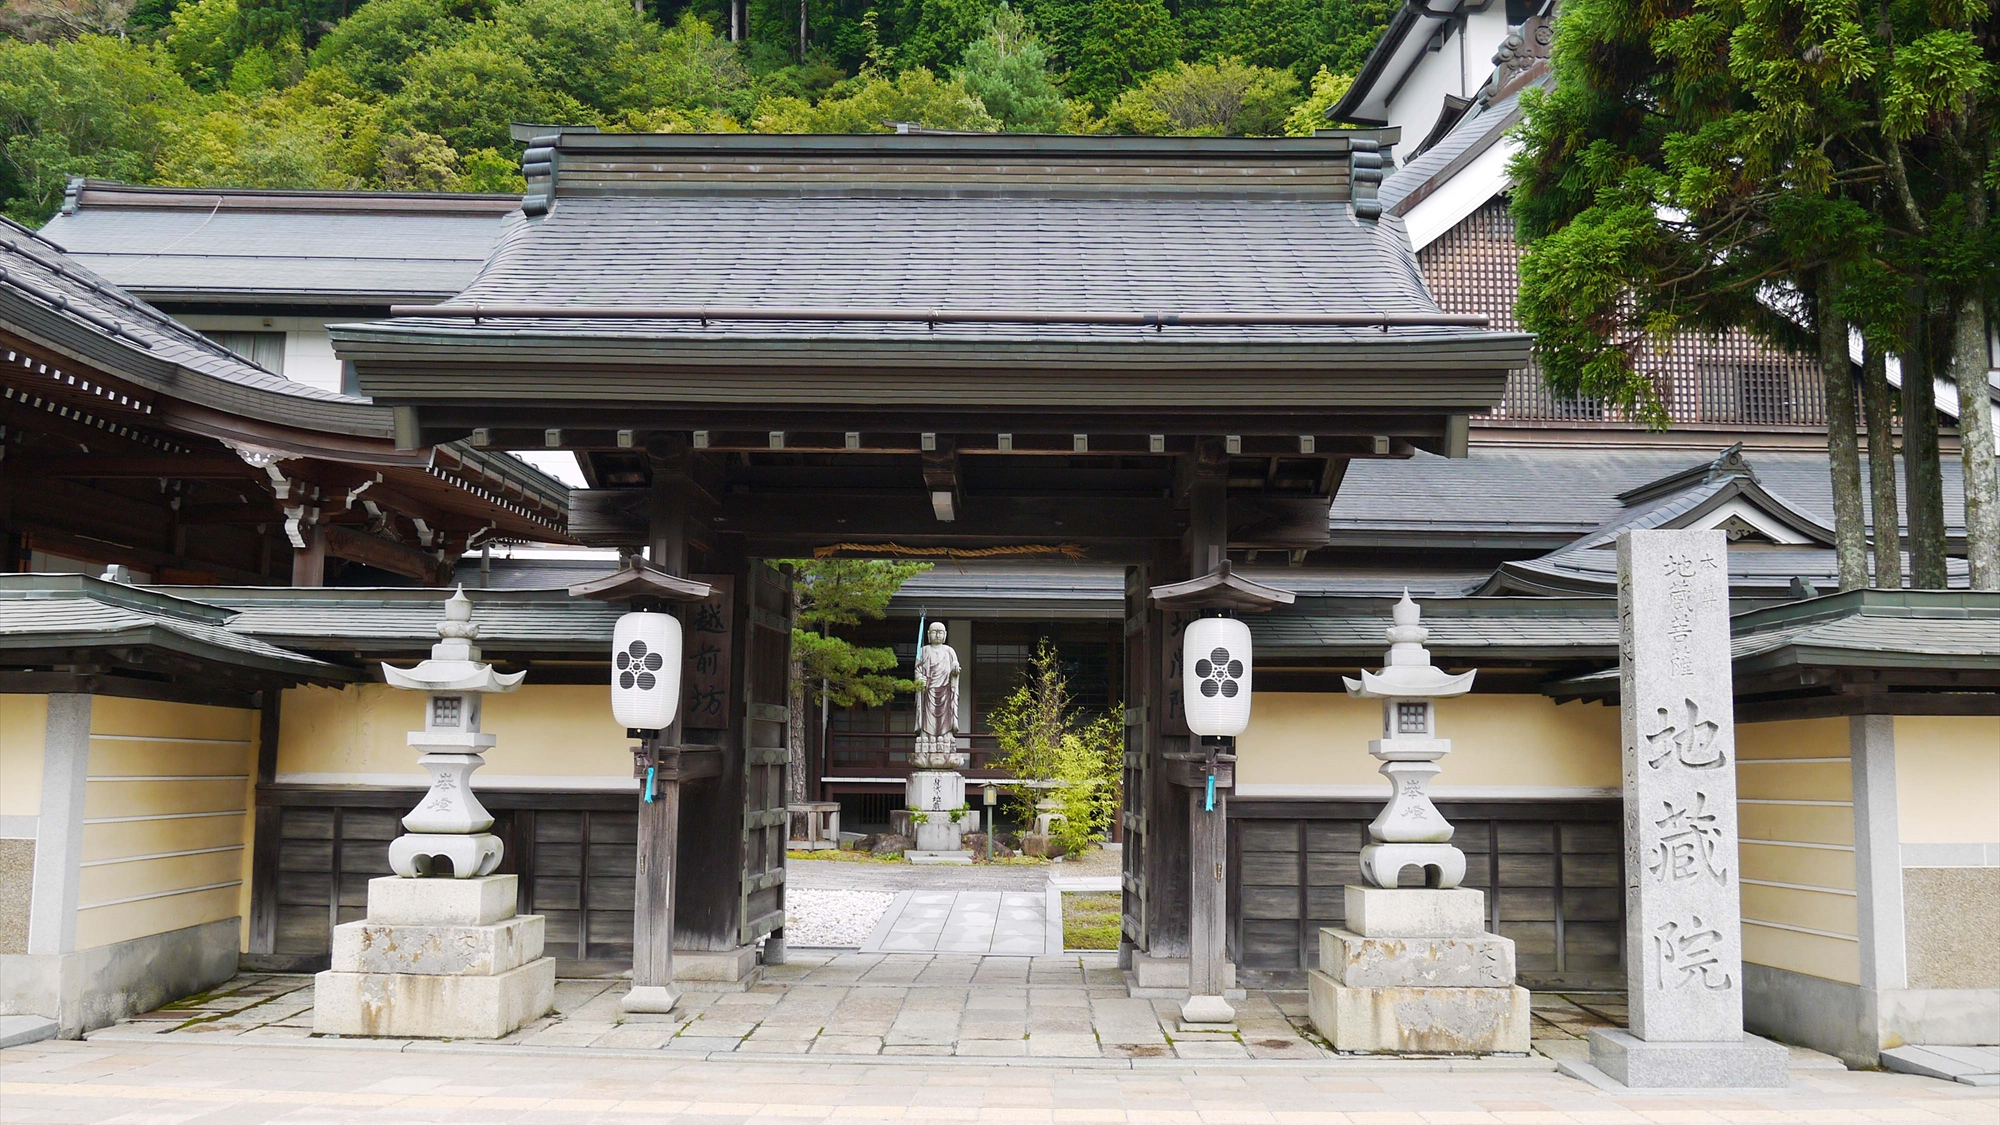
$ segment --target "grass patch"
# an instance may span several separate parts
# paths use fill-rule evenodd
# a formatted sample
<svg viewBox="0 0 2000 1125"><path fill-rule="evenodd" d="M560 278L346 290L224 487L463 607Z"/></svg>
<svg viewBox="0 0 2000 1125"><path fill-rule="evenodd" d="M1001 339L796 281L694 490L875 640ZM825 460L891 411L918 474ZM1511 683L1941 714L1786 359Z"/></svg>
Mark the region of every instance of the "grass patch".
<svg viewBox="0 0 2000 1125"><path fill-rule="evenodd" d="M856 863L901 863L906 862L901 852L879 855L869 852L845 849L823 849L819 850L788 850L786 854L788 860Z"/></svg>
<svg viewBox="0 0 2000 1125"><path fill-rule="evenodd" d="M1064 945L1066 949L1113 950L1117 948L1121 932L1122 895L1118 891L1062 894Z"/></svg>
<svg viewBox="0 0 2000 1125"><path fill-rule="evenodd" d="M1018 854L1013 856L992 858L981 862L1000 865L1030 866L1047 864L1051 862L1048 858Z"/></svg>

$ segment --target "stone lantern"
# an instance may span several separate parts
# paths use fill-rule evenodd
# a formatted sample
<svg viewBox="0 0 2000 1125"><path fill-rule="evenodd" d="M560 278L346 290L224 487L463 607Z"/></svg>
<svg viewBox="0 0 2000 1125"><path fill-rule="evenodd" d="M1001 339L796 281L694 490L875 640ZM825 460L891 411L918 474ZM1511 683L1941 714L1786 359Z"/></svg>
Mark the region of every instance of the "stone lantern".
<svg viewBox="0 0 2000 1125"><path fill-rule="evenodd" d="M502 674L479 660L478 627L471 622L471 604L460 589L446 604L445 619L436 627L441 640L433 646L431 658L406 671L383 663L384 679L394 687L428 692L424 730L409 732L408 744L421 752L418 763L432 774L432 784L416 808L401 821L408 832L390 843L390 867L402 878L421 878L443 873L438 859L448 860L450 876L462 879L490 875L500 864L504 850L500 839L486 831L494 822L471 788L469 776L483 764L482 752L495 744L495 736L481 732L481 695L518 688L526 673Z"/></svg>
<svg viewBox="0 0 2000 1125"><path fill-rule="evenodd" d="M1529 993L1515 984L1514 941L1487 931L1486 900L1480 890L1461 887L1467 865L1463 853L1449 843L1454 830L1433 805L1427 790L1451 744L1437 736L1436 700L1468 693L1475 673L1448 674L1432 665L1418 607L1406 593L1392 612L1386 667L1345 681L1349 695L1383 701L1383 734L1369 744L1392 788L1389 803L1369 827L1371 841L1360 853L1364 884L1344 887L1345 926L1320 930L1320 967L1308 973L1310 1018L1316 1029L1341 1053L1495 1054L1528 1052L1530 1027ZM1411 865L1423 870L1425 887L1398 888L1399 874Z"/></svg>
<svg viewBox="0 0 2000 1125"><path fill-rule="evenodd" d="M330 969L316 975L314 1032L321 1035L411 1038L500 1038L547 1013L553 1005L554 960L544 956L545 918L517 913L517 876L494 873L504 856L500 839L487 831L494 822L469 785L494 737L481 731L482 695L517 689L526 673L500 674L481 661L471 604L460 589L448 602L430 658L407 670L382 665L390 686L427 692L423 728L407 736L433 781L416 808L402 820L408 832L389 844L392 875L369 880L366 918L334 928Z"/></svg>
<svg viewBox="0 0 2000 1125"><path fill-rule="evenodd" d="M1442 769L1438 763L1450 750L1450 740L1437 738L1435 699L1469 693L1476 672L1451 675L1433 666L1425 642L1429 631L1420 624L1420 608L1405 594L1393 609L1386 666L1379 673L1362 672L1359 680L1344 678L1348 694L1355 697L1383 700L1383 736L1369 743L1370 754L1383 763L1379 771L1391 781L1390 802L1369 826L1371 842L1361 853L1363 879L1377 887L1396 888L1402 868L1416 866L1424 870L1426 887L1445 889L1459 887L1467 867L1463 853L1448 843L1455 831L1433 805L1427 786Z"/></svg>

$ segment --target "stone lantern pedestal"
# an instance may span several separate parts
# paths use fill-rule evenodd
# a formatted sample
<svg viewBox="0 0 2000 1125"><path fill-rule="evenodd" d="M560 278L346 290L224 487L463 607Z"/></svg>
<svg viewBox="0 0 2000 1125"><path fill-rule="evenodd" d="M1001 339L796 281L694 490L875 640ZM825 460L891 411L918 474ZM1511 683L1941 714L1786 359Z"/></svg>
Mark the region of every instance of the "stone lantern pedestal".
<svg viewBox="0 0 2000 1125"><path fill-rule="evenodd" d="M494 820L471 790L470 777L496 739L480 730L482 694L514 690L525 674L501 675L480 661L470 604L461 591L450 600L430 659L407 671L384 665L385 678L394 686L428 692L424 729L408 735L433 781L416 809L402 820L408 832L389 844L389 863L398 874L369 881L366 919L335 927L330 970L316 975L314 1034L415 1038L500 1038L552 1009L555 960L544 956L544 918L517 914L517 876L492 874L503 858L502 841L488 832Z"/></svg>
<svg viewBox="0 0 2000 1125"><path fill-rule="evenodd" d="M1345 887L1345 927L1321 930L1320 968L1309 974L1309 1014L1314 1025L1340 1052L1469 1054L1524 1053L1530 1049L1530 996L1515 983L1515 943L1486 930L1486 899L1479 890L1460 887L1467 866L1463 853L1449 843L1454 831L1433 804L1427 790L1451 744L1437 735L1435 699L1469 692L1474 673L1449 675L1431 665L1419 609L1406 594L1394 610L1386 668L1346 682L1350 695L1384 701L1383 737L1369 744L1392 788L1389 803L1369 827L1371 841L1360 854L1364 884ZM1399 887L1401 873L1412 866L1423 873L1424 887Z"/></svg>

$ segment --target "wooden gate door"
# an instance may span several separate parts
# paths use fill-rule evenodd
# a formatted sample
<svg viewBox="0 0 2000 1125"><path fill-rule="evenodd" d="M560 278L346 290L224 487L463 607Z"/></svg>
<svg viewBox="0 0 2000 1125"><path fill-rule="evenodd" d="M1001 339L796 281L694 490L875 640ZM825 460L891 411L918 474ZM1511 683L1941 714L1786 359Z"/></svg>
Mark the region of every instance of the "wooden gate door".
<svg viewBox="0 0 2000 1125"><path fill-rule="evenodd" d="M1147 628L1149 617L1147 573L1143 566L1126 568L1123 638L1123 661L1124 762L1121 819L1122 830L1122 936L1127 947L1145 949L1147 913L1146 850L1149 839L1147 818L1149 681L1152 666Z"/></svg>
<svg viewBox="0 0 2000 1125"><path fill-rule="evenodd" d="M748 944L775 932L780 936L784 921L785 846L789 827L787 810L790 712L789 685L793 596L791 572L753 561L748 568L748 606L744 738L745 762L739 944Z"/></svg>

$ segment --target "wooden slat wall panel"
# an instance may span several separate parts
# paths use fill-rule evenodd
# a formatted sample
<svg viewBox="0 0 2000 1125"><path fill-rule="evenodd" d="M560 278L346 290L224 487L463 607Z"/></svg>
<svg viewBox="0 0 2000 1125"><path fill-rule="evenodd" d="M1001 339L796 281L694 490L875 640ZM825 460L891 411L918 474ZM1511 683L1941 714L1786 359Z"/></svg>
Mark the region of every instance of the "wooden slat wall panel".
<svg viewBox="0 0 2000 1125"><path fill-rule="evenodd" d="M1487 891L1490 929L1514 940L1523 984L1618 988L1623 983L1622 858L1615 802L1439 805L1458 829L1453 841L1468 857L1465 885ZM1230 899L1232 955L1248 983L1297 983L1303 970L1317 967L1319 929L1344 924L1344 886L1360 882L1359 854L1377 806L1369 802L1239 800L1231 803Z"/></svg>
<svg viewBox="0 0 2000 1125"><path fill-rule="evenodd" d="M560 962L630 963L637 817L631 810L497 809L494 831L507 845L501 871L521 877L520 911L546 916L546 952ZM400 819L408 810L408 802L397 796L393 805L280 805L273 954L324 959L330 952L332 926L365 917L367 881L388 874L387 843L402 832Z"/></svg>

